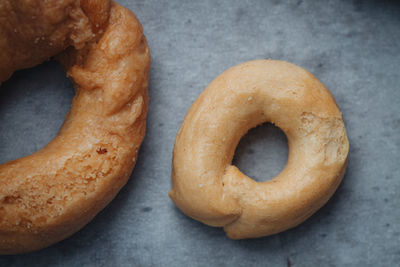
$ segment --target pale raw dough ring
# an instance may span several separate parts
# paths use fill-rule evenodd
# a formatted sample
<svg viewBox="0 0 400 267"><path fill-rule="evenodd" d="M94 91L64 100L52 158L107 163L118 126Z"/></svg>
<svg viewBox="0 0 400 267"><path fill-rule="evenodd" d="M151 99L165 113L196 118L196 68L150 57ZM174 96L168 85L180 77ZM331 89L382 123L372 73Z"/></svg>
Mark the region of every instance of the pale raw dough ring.
<svg viewBox="0 0 400 267"><path fill-rule="evenodd" d="M101 39L87 48L88 53L72 53L65 57L70 64L71 56L75 56L77 64L70 68L68 72L76 84L76 92L71 109L63 126L54 140L42 149L32 155L0 165L0 254L11 254L27 252L48 246L69 236L84 226L111 201L127 181L136 162L138 150L145 134L148 97L147 91L150 60L149 50L139 21L131 12L112 2L109 22Z"/></svg>
<svg viewBox="0 0 400 267"><path fill-rule="evenodd" d="M330 91L310 73L299 67L282 61L266 60L257 60L238 65L226 71L215 79L196 100L186 115L176 139L173 155L172 172L172 189L169 196L185 214L208 225L215 226L222 226L230 238L236 239L262 237L280 232L300 224L326 203L341 182L345 171L349 146L341 113ZM231 163L238 142L248 130L264 122L271 122L284 131L288 138L289 156L287 164L280 174L270 181L256 182L245 175Z"/></svg>

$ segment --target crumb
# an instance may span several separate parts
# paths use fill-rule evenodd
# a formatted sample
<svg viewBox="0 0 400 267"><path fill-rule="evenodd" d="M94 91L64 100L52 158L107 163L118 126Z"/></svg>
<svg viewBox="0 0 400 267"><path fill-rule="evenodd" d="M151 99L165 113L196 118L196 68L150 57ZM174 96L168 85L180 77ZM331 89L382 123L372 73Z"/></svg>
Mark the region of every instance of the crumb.
<svg viewBox="0 0 400 267"><path fill-rule="evenodd" d="M102 147L99 148L95 151L99 154L103 154L107 153L107 149L105 148L100 148Z"/></svg>

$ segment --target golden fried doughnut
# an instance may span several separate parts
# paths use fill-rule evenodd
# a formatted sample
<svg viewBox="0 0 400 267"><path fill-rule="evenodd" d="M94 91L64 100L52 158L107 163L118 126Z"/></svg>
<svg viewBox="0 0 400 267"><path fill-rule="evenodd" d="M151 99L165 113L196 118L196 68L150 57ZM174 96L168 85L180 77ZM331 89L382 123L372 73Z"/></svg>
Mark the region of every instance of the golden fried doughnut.
<svg viewBox="0 0 400 267"><path fill-rule="evenodd" d="M6 80L15 70L25 68L31 67L38 64L62 51L69 46L73 46L76 48L81 48L89 41L101 35L108 22L110 4L110 0L2 0L0 3L0 49L2 52L0 54L0 83Z"/></svg>
<svg viewBox="0 0 400 267"><path fill-rule="evenodd" d="M71 67L68 72L76 84L76 94L73 100L72 107L58 135L46 146L32 155L0 165L0 254L21 253L39 249L48 246L69 236L84 226L111 201L127 181L136 162L138 150L145 134L148 95L147 94L150 54L140 23L132 12L112 2L108 25L99 41L90 45L82 64Z"/></svg>
<svg viewBox="0 0 400 267"><path fill-rule="evenodd" d="M271 235L293 227L304 221L325 204L335 191L342 179L345 171L349 146L340 110L329 90L310 73L299 67L286 62L270 60L257 60L238 65L226 71L215 79L202 93L190 108L177 135L173 154L172 173L172 188L170 196L177 206L187 215L208 225L223 227L229 237L233 239L253 238ZM240 139L250 129L264 122L271 122L283 130L288 138L289 156L287 164L280 174L268 181L258 182L252 180L231 164L235 149Z"/></svg>

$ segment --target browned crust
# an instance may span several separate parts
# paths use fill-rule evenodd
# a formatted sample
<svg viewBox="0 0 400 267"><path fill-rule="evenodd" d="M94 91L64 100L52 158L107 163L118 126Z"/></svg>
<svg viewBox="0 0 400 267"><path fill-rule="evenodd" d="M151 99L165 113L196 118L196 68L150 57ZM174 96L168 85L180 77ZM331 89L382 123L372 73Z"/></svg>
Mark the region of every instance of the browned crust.
<svg viewBox="0 0 400 267"><path fill-rule="evenodd" d="M41 0L2 0L0 3L0 49L2 52L0 54L0 83L8 79L15 70L31 67L38 64L59 53L70 46L80 49L87 43L101 35L107 25L110 8L110 0L49 0L45 1Z"/></svg>
<svg viewBox="0 0 400 267"><path fill-rule="evenodd" d="M114 3L112 3L110 19L104 34L98 42L90 45L90 49L83 62L70 68L68 72L76 84L76 91L71 110L56 138L45 147L32 155L0 165L0 254L11 254L28 252L48 246L69 236L80 229L111 201L127 181L136 162L138 151L145 134L148 99L147 89L150 54L140 23L130 11Z"/></svg>

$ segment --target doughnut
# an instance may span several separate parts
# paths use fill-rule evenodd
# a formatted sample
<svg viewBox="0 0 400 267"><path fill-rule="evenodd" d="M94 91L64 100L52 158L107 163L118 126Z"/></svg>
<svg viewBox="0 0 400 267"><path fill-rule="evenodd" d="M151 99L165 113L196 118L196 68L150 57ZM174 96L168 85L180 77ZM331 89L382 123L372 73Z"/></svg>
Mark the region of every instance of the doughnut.
<svg viewBox="0 0 400 267"><path fill-rule="evenodd" d="M72 64L67 73L75 82L75 94L70 112L56 137L46 146L32 155L0 165L0 254L18 254L41 249L64 239L79 230L85 225L114 198L127 181L136 162L139 148L145 134L148 99L147 87L150 62L150 52L140 23L132 12L112 1L110 8L110 16L100 40L85 45L87 53L66 51L62 58L68 58L68 63L74 60L81 63Z"/></svg>
<svg viewBox="0 0 400 267"><path fill-rule="evenodd" d="M69 46L73 46L78 49L84 47L86 43L99 36L100 36L108 22L110 4L110 0L2 0L0 3L0 49L3 53L0 53L0 83L8 79L15 70L31 67L38 64L59 53Z"/></svg>
<svg viewBox="0 0 400 267"><path fill-rule="evenodd" d="M216 78L201 94L188 111L177 135L174 147L172 166L172 188L169 195L181 211L190 217L210 226L223 227L228 237L232 239L257 238L274 234L296 226L307 219L328 201L342 180L346 168L349 145L343 120L339 109L329 90L313 75L300 67L282 61L268 60L255 60L232 67ZM288 161L284 169L272 180L257 182L244 174L236 167L231 164L237 144L249 129L266 122L270 122L279 127L287 135L289 150Z"/></svg>

